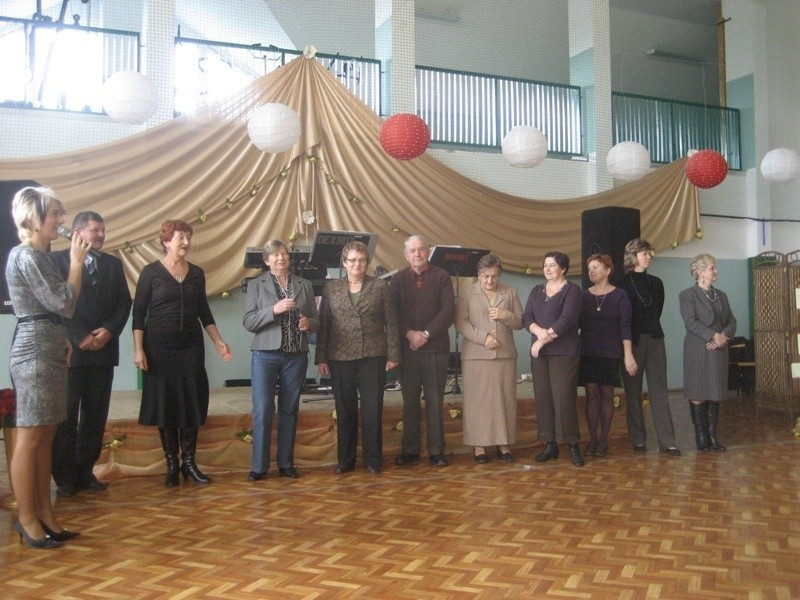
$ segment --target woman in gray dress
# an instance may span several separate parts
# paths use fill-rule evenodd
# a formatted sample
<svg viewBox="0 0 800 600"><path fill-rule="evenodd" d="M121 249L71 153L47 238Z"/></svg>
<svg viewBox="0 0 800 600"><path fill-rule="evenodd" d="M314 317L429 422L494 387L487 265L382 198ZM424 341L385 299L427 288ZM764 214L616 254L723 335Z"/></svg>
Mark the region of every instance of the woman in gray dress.
<svg viewBox="0 0 800 600"><path fill-rule="evenodd" d="M67 369L71 350L63 320L72 316L81 287L83 265L90 246L78 236L73 236L68 277L66 282L47 254L51 242L58 238L58 229L64 222L64 208L51 189L27 187L16 193L12 203L12 213L22 243L10 251L6 267L6 278L13 309L18 321L10 356L11 375L17 398L17 436L10 468L10 478L19 507L18 520L14 525L22 541L32 548L53 548L79 534L62 529L54 515L50 492L51 456L54 437L58 423L66 418Z"/></svg>
<svg viewBox="0 0 800 600"><path fill-rule="evenodd" d="M692 419L695 430L697 449L704 452L709 450L724 451L725 447L717 436L717 426L719 414L719 402L727 395L728 361L728 342L735 334L737 322L732 313L726 294L713 286L718 276L715 258L708 254L700 254L691 260L690 271L698 284L679 293L680 311L686 327L683 362L684 382L684 395L689 400Z"/></svg>

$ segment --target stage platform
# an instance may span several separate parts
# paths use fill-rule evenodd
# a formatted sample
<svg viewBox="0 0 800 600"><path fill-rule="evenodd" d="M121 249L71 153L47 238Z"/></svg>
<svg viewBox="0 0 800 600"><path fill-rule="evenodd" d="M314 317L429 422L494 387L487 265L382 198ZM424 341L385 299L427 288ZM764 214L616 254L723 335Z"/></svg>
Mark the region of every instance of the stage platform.
<svg viewBox="0 0 800 600"><path fill-rule="evenodd" d="M122 477L158 475L164 472L164 460L157 429L137 424L141 392L127 391L113 393L105 440L105 447L95 467L96 477L106 480ZM251 413L251 390L248 386L213 389L211 393L209 415L205 426L201 428L198 441L197 462L206 472L250 471L252 447L248 440L252 428ZM336 421L332 394L314 394L302 395L295 449L295 464L298 468L331 466L336 464ZM390 461L399 453L402 436L402 399L400 390L388 390L385 395L383 421L383 452L385 461ZM447 394L443 407L447 454L472 452L462 442L461 395ZM528 396L519 400L516 448L532 447L536 440L535 412L530 382L521 382L518 394ZM274 421L270 469L275 470L277 425ZM426 456L424 423L422 429L422 456Z"/></svg>

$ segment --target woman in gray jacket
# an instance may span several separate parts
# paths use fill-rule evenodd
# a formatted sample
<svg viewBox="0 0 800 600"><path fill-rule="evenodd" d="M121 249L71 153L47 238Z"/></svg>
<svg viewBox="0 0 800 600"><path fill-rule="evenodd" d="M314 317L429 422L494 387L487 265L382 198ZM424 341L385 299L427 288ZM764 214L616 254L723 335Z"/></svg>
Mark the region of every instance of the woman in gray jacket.
<svg viewBox="0 0 800 600"><path fill-rule="evenodd" d="M725 451L716 433L719 413L719 402L727 395L728 359L728 342L735 334L737 322L731 310L726 294L713 286L718 277L715 258L708 254L701 254L691 259L690 270L698 284L681 292L679 298L681 315L684 321L686 330L683 361L684 383L684 395L689 400L693 424L695 429L697 449L701 451Z"/></svg>
<svg viewBox="0 0 800 600"><path fill-rule="evenodd" d="M269 271L249 282L243 324L246 330L254 333L251 364L253 416L253 439L252 466L247 480L253 482L265 478L269 467L272 422L275 411L275 393L278 385L278 434L277 465L280 476L295 479L300 476L294 465L294 449L301 389L304 382L308 363L308 334L317 330L319 326L318 312L311 282L290 273L290 256L286 246L281 240L269 240L261 252Z"/></svg>

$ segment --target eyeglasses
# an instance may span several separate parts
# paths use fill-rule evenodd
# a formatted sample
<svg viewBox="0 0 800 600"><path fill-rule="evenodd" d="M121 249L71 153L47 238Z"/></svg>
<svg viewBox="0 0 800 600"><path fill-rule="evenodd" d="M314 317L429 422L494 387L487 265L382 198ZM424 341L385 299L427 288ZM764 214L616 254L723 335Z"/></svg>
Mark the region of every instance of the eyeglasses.
<svg viewBox="0 0 800 600"><path fill-rule="evenodd" d="M344 261L353 264L364 264L368 261L366 260L368 259L361 257L357 258L345 258Z"/></svg>

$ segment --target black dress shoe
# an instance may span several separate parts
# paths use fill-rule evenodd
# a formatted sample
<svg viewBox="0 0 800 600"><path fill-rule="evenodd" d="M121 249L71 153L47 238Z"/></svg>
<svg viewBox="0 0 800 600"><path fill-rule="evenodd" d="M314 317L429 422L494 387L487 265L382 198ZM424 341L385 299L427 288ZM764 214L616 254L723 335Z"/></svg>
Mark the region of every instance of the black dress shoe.
<svg viewBox="0 0 800 600"><path fill-rule="evenodd" d="M379 466L366 466L365 469L367 473L371 474L376 475L381 473L381 467Z"/></svg>
<svg viewBox="0 0 800 600"><path fill-rule="evenodd" d="M56 492L57 497L64 498L71 497L77 494L78 490L76 486L68 485L64 485L62 486L58 486Z"/></svg>
<svg viewBox="0 0 800 600"><path fill-rule="evenodd" d="M258 473L258 472L251 471L248 475L247 479L249 482L253 482L262 480L266 478L267 476L267 472Z"/></svg>
<svg viewBox="0 0 800 600"><path fill-rule="evenodd" d="M505 462L514 462L515 458L511 452L502 452L498 446L497 451L497 456L498 460Z"/></svg>
<svg viewBox="0 0 800 600"><path fill-rule="evenodd" d="M595 457L602 458L606 457L608 454L608 447L607 443L599 442L594 454Z"/></svg>
<svg viewBox="0 0 800 600"><path fill-rule="evenodd" d="M279 468L279 476L294 479L298 479L300 476L298 472L292 465L291 467Z"/></svg>
<svg viewBox="0 0 800 600"><path fill-rule="evenodd" d="M489 460L487 454L483 453L475 455L474 454L474 459L476 463L481 464L485 464L489 462Z"/></svg>
<svg viewBox="0 0 800 600"><path fill-rule="evenodd" d="M430 465L438 467L445 467L449 465L449 464L445 456L440 454L441 455L433 455L429 457Z"/></svg>
<svg viewBox="0 0 800 600"><path fill-rule="evenodd" d="M673 456L681 456L681 451L676 447L670 447L670 448L663 450L662 451L662 452L667 453Z"/></svg>
<svg viewBox="0 0 800 600"><path fill-rule="evenodd" d="M52 530L46 525L40 522L43 529L47 535L52 539L58 542L62 542L70 540L80 536L80 532L76 532L63 529L59 533Z"/></svg>
<svg viewBox="0 0 800 600"><path fill-rule="evenodd" d="M401 453L394 461L395 466L407 466L419 461L420 457L418 454Z"/></svg>
<svg viewBox="0 0 800 600"><path fill-rule="evenodd" d="M82 487L82 489L95 492L104 491L108 488L108 483L100 481L92 475L84 484Z"/></svg>
<svg viewBox="0 0 800 600"><path fill-rule="evenodd" d="M581 455L581 454L578 442L573 444L569 444L569 452L571 461L573 465L578 466L584 466L584 460Z"/></svg>
<svg viewBox="0 0 800 600"><path fill-rule="evenodd" d="M353 466L355 465L337 465L334 470L334 474L338 475L353 471L355 467Z"/></svg>
<svg viewBox="0 0 800 600"><path fill-rule="evenodd" d="M643 442L642 444L635 444L633 447L634 451L642 453L646 452L646 446Z"/></svg>
<svg viewBox="0 0 800 600"><path fill-rule="evenodd" d="M554 442L547 442L543 450L533 458L536 462L545 462L552 459L557 459L559 455L559 450L557 444Z"/></svg>

